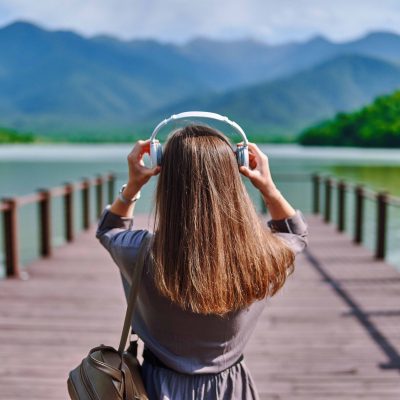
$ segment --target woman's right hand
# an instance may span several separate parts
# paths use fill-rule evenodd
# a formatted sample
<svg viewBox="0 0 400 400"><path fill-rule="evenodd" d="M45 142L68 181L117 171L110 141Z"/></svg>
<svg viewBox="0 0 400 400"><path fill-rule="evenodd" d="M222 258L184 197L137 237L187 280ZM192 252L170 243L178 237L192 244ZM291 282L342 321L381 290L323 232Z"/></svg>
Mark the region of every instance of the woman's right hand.
<svg viewBox="0 0 400 400"><path fill-rule="evenodd" d="M248 143L249 157L249 168L242 166L238 170L245 176L249 178L252 183L256 188L260 190L264 197L269 197L274 194L277 190L272 178L270 170L268 157L262 152L256 144L252 143Z"/></svg>
<svg viewBox="0 0 400 400"><path fill-rule="evenodd" d="M127 184L127 186L124 191L124 195L129 198L133 197L142 187L142 186L148 182L151 177L157 175L160 171L161 167L157 166L153 168L149 168L144 165L143 158L144 154L150 152L150 139L144 140L138 140L129 154L127 158L128 164L128 172L129 178Z"/></svg>

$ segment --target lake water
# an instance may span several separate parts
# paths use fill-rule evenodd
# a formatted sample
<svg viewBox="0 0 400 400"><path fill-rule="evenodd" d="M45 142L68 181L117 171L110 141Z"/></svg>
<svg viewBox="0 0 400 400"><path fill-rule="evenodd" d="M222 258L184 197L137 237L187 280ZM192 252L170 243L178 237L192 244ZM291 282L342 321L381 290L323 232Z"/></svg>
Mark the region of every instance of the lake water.
<svg viewBox="0 0 400 400"><path fill-rule="evenodd" d="M391 194L400 196L400 150L389 149L315 148L305 148L295 145L270 145L260 146L270 159L271 169L279 187L296 208L302 209L306 213L311 212L311 183L299 175L317 172L345 178L354 182L361 182L376 190L388 190ZM48 188L61 185L66 182L75 182L84 177L91 177L111 171L119 173L116 189L126 180L126 157L132 145L89 144L72 145L0 145L0 198L31 193L41 188ZM29 205L20 209L19 218L19 225L21 240L21 259L24 266L38 256L38 234L37 205ZM400 209L393 207L389 207L389 228L388 261L400 269ZM58 245L63 243L62 205L60 199L56 199L52 202L53 230L53 244ZM375 209L373 202L366 201L367 222L364 228L365 243L370 249L374 247ZM155 180L154 179L142 190L142 197L136 208L137 213L151 211ZM352 232L352 211L353 199L351 193L346 198L349 207L347 228L348 234ZM246 185L258 210L260 207L260 199L256 190L245 180ZM280 179L281 174L287 175L299 174L297 180ZM78 211L75 216L76 229L80 227L81 215ZM0 264L3 263L4 254L0 252ZM80 197L76 195L74 201L79 203ZM333 196L333 212L335 209L335 196ZM92 220L96 220L92 206ZM94 205L94 192L91 199ZM3 244L1 230L0 239Z"/></svg>

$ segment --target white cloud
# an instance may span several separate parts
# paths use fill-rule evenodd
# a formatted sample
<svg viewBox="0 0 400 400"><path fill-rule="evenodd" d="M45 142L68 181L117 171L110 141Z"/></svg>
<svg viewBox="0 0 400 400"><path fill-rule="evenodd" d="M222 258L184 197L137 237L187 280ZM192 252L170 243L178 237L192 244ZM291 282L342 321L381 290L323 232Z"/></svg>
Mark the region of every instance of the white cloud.
<svg viewBox="0 0 400 400"><path fill-rule="evenodd" d="M271 42L279 42L304 39L318 33L323 34L335 40L343 40L361 35L370 30L391 30L400 32L400 0L394 0L273 0L39 0L0 0L0 25L19 19L29 20L51 29L72 29L87 35L106 33L125 38L152 37L167 41L185 41L194 36L220 37L225 39L250 36Z"/></svg>

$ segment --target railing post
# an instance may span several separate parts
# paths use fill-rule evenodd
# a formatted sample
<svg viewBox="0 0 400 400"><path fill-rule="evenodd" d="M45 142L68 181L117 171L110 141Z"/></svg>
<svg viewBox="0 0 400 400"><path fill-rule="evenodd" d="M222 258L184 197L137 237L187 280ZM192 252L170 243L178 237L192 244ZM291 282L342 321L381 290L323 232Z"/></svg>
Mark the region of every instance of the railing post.
<svg viewBox="0 0 400 400"><path fill-rule="evenodd" d="M96 180L96 193L97 213L97 217L100 217L101 214L103 209L103 178L102 176L98 176Z"/></svg>
<svg viewBox="0 0 400 400"><path fill-rule="evenodd" d="M82 195L82 217L83 227L85 230L89 229L90 225L90 182L86 177L83 182Z"/></svg>
<svg viewBox="0 0 400 400"><path fill-rule="evenodd" d="M358 244L362 242L363 223L364 211L364 191L362 186L358 185L355 189L355 214L354 237L354 242Z"/></svg>
<svg viewBox="0 0 400 400"><path fill-rule="evenodd" d="M312 177L313 186L312 184L313 196L313 213L317 215L320 211L320 183L321 179L319 175L317 174L313 174Z"/></svg>
<svg viewBox="0 0 400 400"><path fill-rule="evenodd" d="M337 206L338 206L337 212L338 218L338 231L342 233L345 229L346 206L345 199L346 187L346 183L342 180L338 183L337 187L338 193L338 202Z"/></svg>
<svg viewBox="0 0 400 400"><path fill-rule="evenodd" d="M65 238L67 242L72 242L74 239L74 219L73 200L73 196L74 186L70 183L66 183L65 186L64 205L65 227Z"/></svg>
<svg viewBox="0 0 400 400"><path fill-rule="evenodd" d="M115 175L111 173L108 178L108 203L110 204L114 201L115 185L116 178Z"/></svg>
<svg viewBox="0 0 400 400"><path fill-rule="evenodd" d="M376 248L375 257L381 260L385 258L386 248L386 237L387 217L387 213L388 197L386 192L381 192L377 194L377 217L376 244Z"/></svg>
<svg viewBox="0 0 400 400"><path fill-rule="evenodd" d="M328 223L329 221L330 223L331 215L331 193L332 181L330 178L326 178L325 181L325 202L324 217L324 221Z"/></svg>
<svg viewBox="0 0 400 400"><path fill-rule="evenodd" d="M39 202L39 214L40 246L40 252L41 256L46 257L50 257L52 252L51 245L51 191L44 189L39 190L43 198Z"/></svg>
<svg viewBox="0 0 400 400"><path fill-rule="evenodd" d="M16 199L11 198L9 199L4 199L4 203L8 205L7 209L3 211L4 221L4 231L5 257L6 277L14 277L18 278L21 276L20 271L19 265L18 226L18 207Z"/></svg>

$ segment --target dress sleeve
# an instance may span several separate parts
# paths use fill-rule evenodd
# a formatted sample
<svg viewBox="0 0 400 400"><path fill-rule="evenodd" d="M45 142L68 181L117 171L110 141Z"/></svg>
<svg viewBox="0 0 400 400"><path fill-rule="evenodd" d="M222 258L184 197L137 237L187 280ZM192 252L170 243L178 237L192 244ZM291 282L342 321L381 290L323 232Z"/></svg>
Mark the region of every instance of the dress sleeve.
<svg viewBox="0 0 400 400"><path fill-rule="evenodd" d="M96 233L96 237L109 253L119 268L123 276L131 286L132 280L133 267L143 239L148 232L147 230L137 230L133 229L133 218L119 216L113 213L109 210L110 206L107 206L100 217Z"/></svg>
<svg viewBox="0 0 400 400"><path fill-rule="evenodd" d="M308 227L304 217L300 210L296 210L296 213L292 217L280 220L275 220L271 219L267 223L272 232L284 240L288 245L292 249L296 255L304 250L307 245L308 239Z"/></svg>

